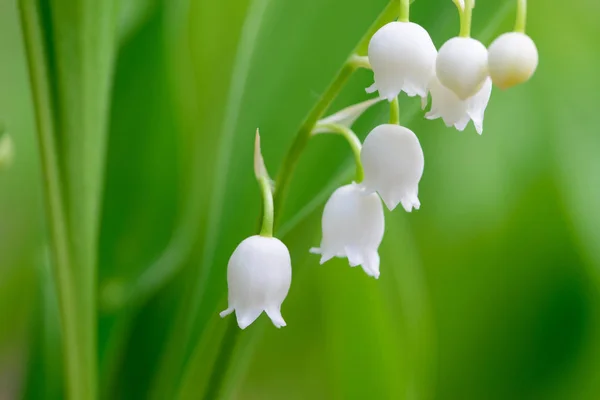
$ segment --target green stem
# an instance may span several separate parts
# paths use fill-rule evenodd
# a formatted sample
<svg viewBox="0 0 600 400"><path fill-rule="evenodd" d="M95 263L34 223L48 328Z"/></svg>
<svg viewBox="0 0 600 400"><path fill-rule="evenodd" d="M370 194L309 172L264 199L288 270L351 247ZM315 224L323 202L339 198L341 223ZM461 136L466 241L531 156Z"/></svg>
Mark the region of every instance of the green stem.
<svg viewBox="0 0 600 400"><path fill-rule="evenodd" d="M471 29L472 14L473 6L473 0L465 0L464 5L465 3L464 9L461 14L460 25L461 23L460 30L460 37L470 37Z"/></svg>
<svg viewBox="0 0 600 400"><path fill-rule="evenodd" d="M261 191L263 201L262 224L260 232L260 235L266 237L273 237L274 211L272 186L270 181L268 177L260 177L258 181Z"/></svg>
<svg viewBox="0 0 600 400"><path fill-rule="evenodd" d="M287 195L288 189L294 169L311 136L311 132L332 102L344 86L356 68L352 65L346 62L332 83L322 96L319 101L314 107L300 128L284 160L280 171L276 178L274 203L275 223L277 223L282 213L284 200Z"/></svg>
<svg viewBox="0 0 600 400"><path fill-rule="evenodd" d="M240 332L235 318L229 318L228 324L220 346L220 350L214 363L203 399L206 400L214 400L219 398L224 378L226 375L228 366L232 357Z"/></svg>
<svg viewBox="0 0 600 400"><path fill-rule="evenodd" d="M527 0L517 0L517 10L515 26L514 31L518 32L525 33L526 22L527 12Z"/></svg>
<svg viewBox="0 0 600 400"><path fill-rule="evenodd" d="M404 22L409 22L410 1L411 0L400 0L400 4L399 21Z"/></svg>
<svg viewBox="0 0 600 400"><path fill-rule="evenodd" d="M390 124L399 125L400 123L400 114L398 97L396 96L390 104L390 121L389 119Z"/></svg>
<svg viewBox="0 0 600 400"><path fill-rule="evenodd" d="M346 139L352 150L354 156L356 168L355 182L360 183L364 178L364 171L360 157L362 145L359 139L353 131L349 128L345 126L338 124L319 124L319 128L320 127L334 133L339 134Z"/></svg>
<svg viewBox="0 0 600 400"><path fill-rule="evenodd" d="M351 65L356 68L362 68L371 70L372 69L368 56L360 56L356 54L354 54L349 58L348 63Z"/></svg>
<svg viewBox="0 0 600 400"><path fill-rule="evenodd" d="M84 327L85 317L78 306L78 298L70 247L57 150L55 131L54 111L47 67L47 62L39 10L37 1L23 0L18 2L27 56L31 88L37 127L37 134L44 188L46 210L52 259L52 271L54 275L58 293L67 397L74 400L95 399L95 376L92 369L88 368L86 360Z"/></svg>
<svg viewBox="0 0 600 400"><path fill-rule="evenodd" d="M298 131L292 144L284 159L282 166L277 176L275 187L274 205L275 225L275 229L282 214L284 202L288 192L288 188L296 165L310 138L313 130L319 120L323 115L345 85L350 77L357 68L351 61L352 55L345 63L328 88L310 112ZM391 0L390 2L377 19L365 34L359 41L355 49L351 54L355 55L365 54L371 37L380 27L394 19L399 13L399 4L398 0Z"/></svg>

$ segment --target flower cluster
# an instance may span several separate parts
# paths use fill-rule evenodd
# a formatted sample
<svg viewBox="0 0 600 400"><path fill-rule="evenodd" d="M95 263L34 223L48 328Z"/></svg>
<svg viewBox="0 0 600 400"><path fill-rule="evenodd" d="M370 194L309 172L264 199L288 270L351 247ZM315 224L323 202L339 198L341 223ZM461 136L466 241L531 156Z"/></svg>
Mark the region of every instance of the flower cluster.
<svg viewBox="0 0 600 400"><path fill-rule="evenodd" d="M378 91L380 96L392 100L402 91L409 96L420 95L423 107L427 105L427 93L431 95L431 108L425 117L429 119L441 118L448 127L454 126L459 131L463 131L471 119L478 133L482 134L484 113L490 98L493 84L502 89L507 89L528 80L534 73L538 63L537 49L532 39L523 32L512 32L501 35L487 49L481 42L469 36L469 26L461 30L461 36L452 38L444 43L438 52L426 30L415 23L395 21L384 26L374 34L368 48L368 57L374 73L374 83L366 92ZM458 5L464 24L470 24L471 5L459 0Z"/></svg>
<svg viewBox="0 0 600 400"><path fill-rule="evenodd" d="M367 275L376 278L380 277L380 259L378 250L385 232L384 205L391 211L400 204L406 212L419 209L418 186L424 170L424 156L419 140L413 131L399 124L398 95L402 92L411 97L418 96L424 109L431 95L431 106L424 116L428 119L441 118L447 126L463 131L471 120L476 131L482 134L484 114L494 85L504 90L526 81L533 75L539 61L535 44L524 32L524 1L520 0L515 32L502 34L487 48L479 41L470 37L470 29L473 0L453 0L459 9L461 25L460 35L447 41L437 50L428 32L422 27L408 20L408 0L402 0L400 19L383 25L369 40L367 58L355 54L350 60L359 60L356 66L372 68L375 83L365 90L369 93L378 92L379 97L347 108L335 114L317 121L310 132L310 136L328 133L339 134L347 140L354 153L357 168L355 181L335 190L325 205L322 217L322 239L319 248L312 248L310 252L321 255L321 265L334 257L347 258L351 267L361 266ZM282 242L272 237L272 186L262 159L257 135L255 158L256 175L263 189L264 207L263 229L260 236L253 236L243 241L232 254L228 267L229 305L223 316L235 311L240 328L244 329L265 311L276 327L286 326L279 309L291 285L291 260L288 250ZM386 99L391 103L390 123L374 127L362 144L351 129L354 122L369 106Z"/></svg>

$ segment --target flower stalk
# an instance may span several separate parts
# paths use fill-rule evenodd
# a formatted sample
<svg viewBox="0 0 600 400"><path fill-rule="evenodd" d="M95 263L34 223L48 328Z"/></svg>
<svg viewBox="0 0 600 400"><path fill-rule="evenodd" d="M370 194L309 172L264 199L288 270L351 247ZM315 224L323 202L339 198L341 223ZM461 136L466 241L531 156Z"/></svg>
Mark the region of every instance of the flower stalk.
<svg viewBox="0 0 600 400"><path fill-rule="evenodd" d="M261 151L259 130L257 128L255 139L254 166L255 175L260 187L263 202L262 219L260 234L260 236L269 237L273 237L274 210L273 203L273 193L271 180L265 166Z"/></svg>
<svg viewBox="0 0 600 400"><path fill-rule="evenodd" d="M462 37L466 37L466 38L470 37L471 32L472 12L474 6L473 1L475 0L464 0L464 8L461 13L459 10L460 18L460 31L459 36Z"/></svg>
<svg viewBox="0 0 600 400"><path fill-rule="evenodd" d="M516 20L514 30L516 32L525 33L526 24L527 10L527 0L517 0L517 7Z"/></svg>
<svg viewBox="0 0 600 400"><path fill-rule="evenodd" d="M404 22L409 22L410 6L410 0L400 0L400 4L399 21Z"/></svg>
<svg viewBox="0 0 600 400"><path fill-rule="evenodd" d="M356 173L354 181L359 184L364 178L364 171L360 157L362 145L359 139L353 131L349 128L343 125L339 124L319 124L316 128L322 132L329 132L338 134L345 138L352 150L355 161L356 167Z"/></svg>
<svg viewBox="0 0 600 400"><path fill-rule="evenodd" d="M368 56L362 56L355 54L353 54L347 62L356 68L361 68L370 70L372 69Z"/></svg>
<svg viewBox="0 0 600 400"><path fill-rule="evenodd" d="M398 97L395 97L390 104L390 124L399 125L400 123L400 117L399 102Z"/></svg>

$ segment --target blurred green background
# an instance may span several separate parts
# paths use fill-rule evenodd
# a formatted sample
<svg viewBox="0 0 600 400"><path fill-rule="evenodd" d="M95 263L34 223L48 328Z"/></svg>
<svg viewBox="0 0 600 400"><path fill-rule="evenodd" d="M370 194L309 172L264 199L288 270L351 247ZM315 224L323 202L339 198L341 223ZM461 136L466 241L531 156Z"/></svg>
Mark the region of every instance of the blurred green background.
<svg viewBox="0 0 600 400"><path fill-rule="evenodd" d="M372 280L340 259L321 266L308 249L320 242L320 213L329 193L353 176L351 151L339 137L314 138L298 166L279 233L292 252L294 280L282 312L289 326L277 331L264 317L239 335L220 397L242 399L596 399L600 397L600 154L598 109L600 102L599 3L592 0L529 2L528 33L537 43L541 63L531 82L504 92L494 88L481 138L470 125L463 133L444 127L441 120L425 121L416 100L401 97L401 121L418 134L427 163L420 187L421 211L386 213L386 234L381 247L381 279ZM298 127L359 39L388 1L384 0L121 0L118 52L114 75L99 258L99 357L102 398L110 399L170 399L181 384L200 396L213 368L215 353L228 323L216 315L225 305L227 259L237 244L256 230L260 196L251 168L254 129L260 126L266 167L275 175ZM61 399L63 394L59 320L46 246L41 177L28 75L16 1L0 0L0 114L16 144L15 164L0 174L0 399ZM450 0L417 0L411 8L411 19L428 29L437 47L458 32L458 16ZM496 35L511 28L516 1L476 1L473 35L488 45ZM363 89L372 82L372 72L358 71L332 108L337 109L368 98ZM355 128L362 138L389 114L382 103L362 116ZM159 284L141 300L124 308L122 301L140 277ZM166 269L149 275L147 268L168 249ZM188 336L193 347L181 347ZM191 325L180 322L192 314Z"/></svg>

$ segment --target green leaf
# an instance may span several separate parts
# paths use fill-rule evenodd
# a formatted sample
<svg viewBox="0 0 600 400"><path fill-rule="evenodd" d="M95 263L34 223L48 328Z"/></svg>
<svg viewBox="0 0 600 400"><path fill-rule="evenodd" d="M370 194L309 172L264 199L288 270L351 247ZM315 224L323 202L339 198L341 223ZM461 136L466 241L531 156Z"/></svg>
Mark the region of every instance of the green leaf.
<svg viewBox="0 0 600 400"><path fill-rule="evenodd" d="M107 125L108 99L111 85L112 65L114 54L116 1L21 0L20 5L38 127L38 135L42 164L42 175L46 184L46 199L53 266L60 303L68 398L94 399L97 395L96 368L96 263L101 197L103 182L105 136Z"/></svg>

